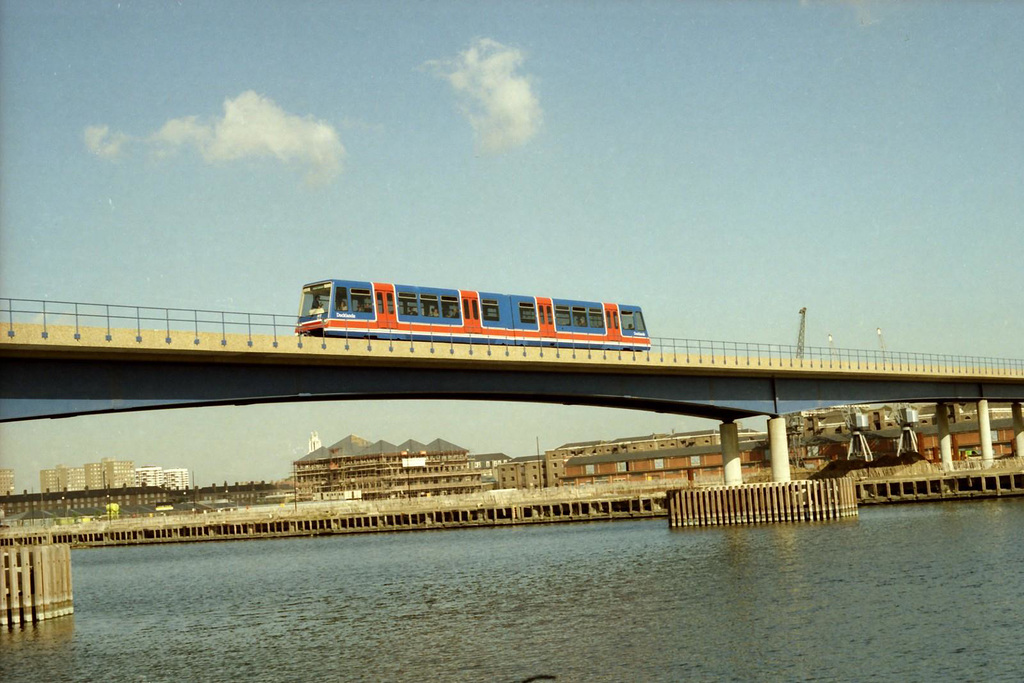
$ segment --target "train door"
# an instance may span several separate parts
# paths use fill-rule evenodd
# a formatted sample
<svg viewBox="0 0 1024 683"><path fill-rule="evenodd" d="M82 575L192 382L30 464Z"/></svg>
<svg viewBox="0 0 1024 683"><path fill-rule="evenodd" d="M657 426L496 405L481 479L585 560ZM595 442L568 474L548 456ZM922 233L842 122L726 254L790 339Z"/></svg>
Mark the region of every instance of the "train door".
<svg viewBox="0 0 1024 683"><path fill-rule="evenodd" d="M554 345L555 331L552 300L549 298L537 298L538 315L537 315L542 345Z"/></svg>
<svg viewBox="0 0 1024 683"><path fill-rule="evenodd" d="M621 343L623 338L620 327L621 323L619 316L618 307L614 304L604 304L606 331L607 329L607 337L610 342L617 343Z"/></svg>
<svg viewBox="0 0 1024 683"><path fill-rule="evenodd" d="M480 318L479 297L477 292L460 290L462 302L462 313L464 329L468 334L478 335L483 333Z"/></svg>
<svg viewBox="0 0 1024 683"><path fill-rule="evenodd" d="M375 295L376 321L376 325L378 329L386 331L395 329L397 326L394 286L389 284L381 283L373 283Z"/></svg>

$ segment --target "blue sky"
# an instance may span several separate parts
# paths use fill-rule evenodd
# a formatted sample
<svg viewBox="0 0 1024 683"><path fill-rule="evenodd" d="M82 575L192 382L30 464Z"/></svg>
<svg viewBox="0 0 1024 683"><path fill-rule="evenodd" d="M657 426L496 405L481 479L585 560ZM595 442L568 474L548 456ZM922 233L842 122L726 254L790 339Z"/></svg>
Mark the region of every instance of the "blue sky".
<svg viewBox="0 0 1024 683"><path fill-rule="evenodd" d="M278 313L293 312L302 283L331 276L638 303L656 336L789 343L795 342L799 307L807 306L807 344L876 349L879 326L891 350L1022 357L1024 174L1024 5L1019 3L757 2L94 3L0 2L0 296ZM0 426L0 463L17 468L18 488L38 487L37 468L114 456L148 464L193 467L200 481L282 477L315 428L328 443L352 433L395 441L443 437L477 451L523 455L571 441L714 425L684 418L582 408L405 402L228 408L72 419Z"/></svg>

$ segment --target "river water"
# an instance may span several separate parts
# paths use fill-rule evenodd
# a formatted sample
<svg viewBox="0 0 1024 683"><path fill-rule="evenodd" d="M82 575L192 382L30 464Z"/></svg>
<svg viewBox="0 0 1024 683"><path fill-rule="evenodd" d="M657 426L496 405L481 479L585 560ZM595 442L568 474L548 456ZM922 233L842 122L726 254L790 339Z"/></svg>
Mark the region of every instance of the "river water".
<svg viewBox="0 0 1024 683"><path fill-rule="evenodd" d="M660 520L73 550L75 616L0 633L0 679L18 681L514 681L848 680L852 681L1019 680L1024 676L1024 608L1024 500L862 508L860 519L830 523L676 531Z"/></svg>

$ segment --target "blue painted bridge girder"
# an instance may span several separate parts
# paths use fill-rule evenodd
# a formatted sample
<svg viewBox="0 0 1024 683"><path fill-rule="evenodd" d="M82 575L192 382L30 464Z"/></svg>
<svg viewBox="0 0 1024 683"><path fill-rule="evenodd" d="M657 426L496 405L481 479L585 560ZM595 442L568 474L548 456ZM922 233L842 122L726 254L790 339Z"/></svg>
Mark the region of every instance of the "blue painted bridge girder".
<svg viewBox="0 0 1024 683"><path fill-rule="evenodd" d="M176 407L228 405L300 401L404 399L461 399L550 403L625 408L710 418L726 421L757 415L775 415L842 404L955 401L1024 401L1024 379L1009 382L983 379L950 381L932 378L790 376L783 372L745 375L737 372L629 372L582 368L555 370L376 365L276 365L263 362L220 363L125 359L88 360L53 357L0 358L0 422L50 417Z"/></svg>

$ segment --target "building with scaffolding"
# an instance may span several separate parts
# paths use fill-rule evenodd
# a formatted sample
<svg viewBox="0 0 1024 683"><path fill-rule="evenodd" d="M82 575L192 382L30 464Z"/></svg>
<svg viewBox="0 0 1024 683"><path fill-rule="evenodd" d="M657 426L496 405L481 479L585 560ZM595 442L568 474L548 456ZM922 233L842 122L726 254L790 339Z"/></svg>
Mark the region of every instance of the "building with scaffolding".
<svg viewBox="0 0 1024 683"><path fill-rule="evenodd" d="M483 490L480 471L472 466L467 449L439 438L425 444L411 439L397 445L384 441L371 442L353 434L330 446L320 446L293 463L296 495L301 500L373 500L479 492ZM318 441L311 440L311 448Z"/></svg>

